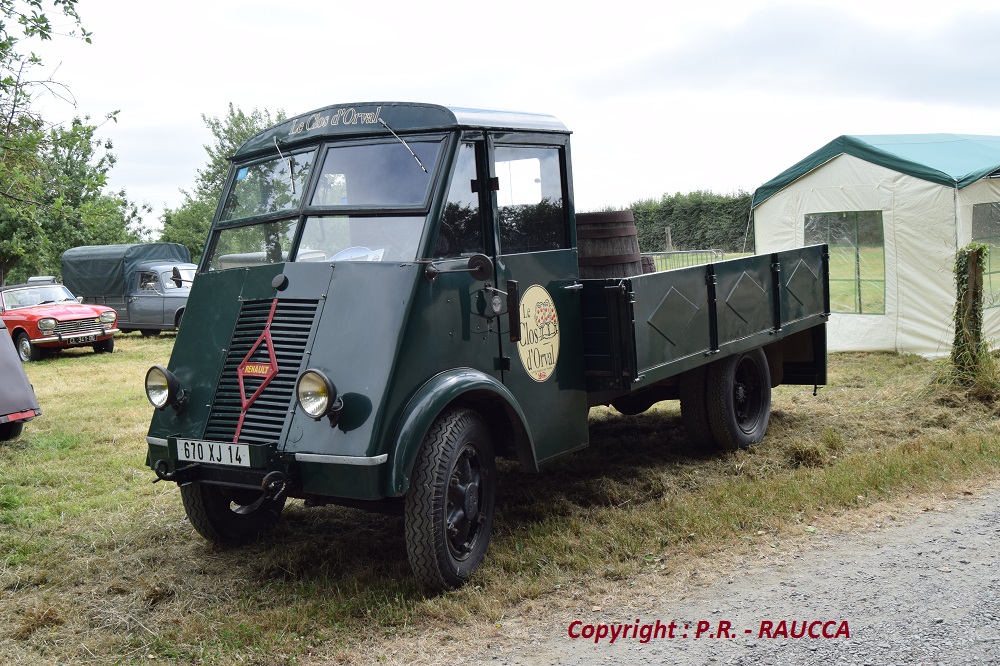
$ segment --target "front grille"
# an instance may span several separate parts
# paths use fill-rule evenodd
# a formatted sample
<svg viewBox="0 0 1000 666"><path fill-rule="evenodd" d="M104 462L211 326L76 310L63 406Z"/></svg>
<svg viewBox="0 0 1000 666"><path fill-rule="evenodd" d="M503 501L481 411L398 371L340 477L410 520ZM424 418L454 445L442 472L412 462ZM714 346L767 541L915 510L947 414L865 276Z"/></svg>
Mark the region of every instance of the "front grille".
<svg viewBox="0 0 1000 666"><path fill-rule="evenodd" d="M57 321L55 332L60 335L71 335L87 333L100 333L102 330L102 326L97 318L91 316L90 318L62 321Z"/></svg>
<svg viewBox="0 0 1000 666"><path fill-rule="evenodd" d="M239 436L239 442L261 444L279 441L294 395L294 388L318 307L318 300L280 300L277 304L270 329L278 372L257 398L248 407ZM225 364L205 433L207 439L218 441L232 441L241 415L241 400L238 368L265 331L273 300L243 301L237 324L229 347ZM270 362L266 343L262 342L249 360L263 365ZM245 396L249 399L261 383L260 379L244 377Z"/></svg>

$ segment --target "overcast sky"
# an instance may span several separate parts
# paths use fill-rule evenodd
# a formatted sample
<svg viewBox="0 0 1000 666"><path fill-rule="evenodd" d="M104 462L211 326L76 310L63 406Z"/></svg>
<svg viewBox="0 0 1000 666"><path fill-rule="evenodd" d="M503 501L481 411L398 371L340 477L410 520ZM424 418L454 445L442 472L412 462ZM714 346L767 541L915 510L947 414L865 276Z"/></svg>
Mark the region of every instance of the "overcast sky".
<svg viewBox="0 0 1000 666"><path fill-rule="evenodd" d="M587 210L700 189L719 192L750 191L822 145L842 134L931 133L999 134L997 108L1000 95L993 51L1000 28L1000 12L979 1L924 2L731 0L694 2L509 0L484 4L465 1L232 0L79 0L79 12L94 44L58 38L37 48L55 79L70 86L77 106L51 99L40 100L50 121L90 114L93 121L119 109L118 122L103 125L99 135L113 140L118 160L110 184L156 209L146 222L154 223L164 207L176 207L207 160L203 145L212 141L201 116L224 116L230 102L243 109L285 110L289 117L332 104L374 101L408 101L550 113L571 128L577 209Z"/></svg>

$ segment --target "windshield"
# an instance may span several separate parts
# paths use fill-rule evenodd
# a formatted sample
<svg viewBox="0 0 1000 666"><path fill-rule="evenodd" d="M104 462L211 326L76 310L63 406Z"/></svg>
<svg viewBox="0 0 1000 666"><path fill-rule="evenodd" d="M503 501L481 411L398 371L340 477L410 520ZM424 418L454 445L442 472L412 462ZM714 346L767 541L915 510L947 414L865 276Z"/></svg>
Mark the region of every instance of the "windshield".
<svg viewBox="0 0 1000 666"><path fill-rule="evenodd" d="M405 145L401 142L330 147L326 154L316 189L310 202L312 206L366 207L370 206L415 207L423 205L427 197L442 140L411 140ZM431 171L425 171L423 164Z"/></svg>
<svg viewBox="0 0 1000 666"><path fill-rule="evenodd" d="M208 270L212 271L263 265L288 261L307 262L374 261L398 262L415 260L424 221L424 216L359 216L331 215L310 217L306 220L298 250L290 257L290 251L297 221L293 219L219 230L216 242L209 256Z"/></svg>
<svg viewBox="0 0 1000 666"><path fill-rule="evenodd" d="M424 218L415 216L390 216L368 217L346 216L315 216L307 219L295 261L411 261L415 259L423 226Z"/></svg>
<svg viewBox="0 0 1000 666"><path fill-rule="evenodd" d="M27 287L9 290L2 293L3 302L5 309L13 309L38 305L68 301L76 302L76 298L63 285L48 285L36 287Z"/></svg>
<svg viewBox="0 0 1000 666"><path fill-rule="evenodd" d="M216 228L205 266L212 271L291 261L336 262L342 261L409 262L416 258L445 137L381 141L377 143L329 144L322 155L322 169L311 185L309 175L316 152L303 151L260 162L238 166L223 207L221 221L227 223ZM285 219L235 226L237 220L286 211ZM296 215L302 200L312 214L302 219Z"/></svg>
<svg viewBox="0 0 1000 666"><path fill-rule="evenodd" d="M217 232L216 240L209 257L208 270L217 270L283 262L287 260L297 221L297 218L233 228L225 228Z"/></svg>
<svg viewBox="0 0 1000 666"><path fill-rule="evenodd" d="M173 271L161 272L161 281L165 288L169 290L180 288L189 288L194 278L195 272L195 268L178 268L182 281L179 288L173 281Z"/></svg>
<svg viewBox="0 0 1000 666"><path fill-rule="evenodd" d="M313 152L290 154L264 162L241 166L237 171L222 212L221 220L228 221L287 210L297 209L308 180L315 153Z"/></svg>

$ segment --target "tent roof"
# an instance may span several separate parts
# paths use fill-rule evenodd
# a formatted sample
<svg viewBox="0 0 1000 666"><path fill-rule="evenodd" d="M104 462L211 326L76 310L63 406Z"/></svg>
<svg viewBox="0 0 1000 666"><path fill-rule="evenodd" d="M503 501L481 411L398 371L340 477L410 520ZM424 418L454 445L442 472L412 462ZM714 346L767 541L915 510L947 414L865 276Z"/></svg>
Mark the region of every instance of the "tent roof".
<svg viewBox="0 0 1000 666"><path fill-rule="evenodd" d="M841 154L846 154L925 180L951 187L962 188L1000 169L1000 136L952 134L900 134L888 135L840 136L759 187L754 192L752 206L755 207L791 183Z"/></svg>

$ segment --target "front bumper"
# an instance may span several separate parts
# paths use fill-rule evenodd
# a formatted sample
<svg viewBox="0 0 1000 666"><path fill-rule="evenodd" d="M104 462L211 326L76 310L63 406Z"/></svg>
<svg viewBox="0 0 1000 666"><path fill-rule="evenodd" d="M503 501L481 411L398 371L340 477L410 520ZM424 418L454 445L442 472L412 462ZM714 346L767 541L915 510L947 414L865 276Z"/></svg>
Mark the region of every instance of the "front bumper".
<svg viewBox="0 0 1000 666"><path fill-rule="evenodd" d="M57 334L31 340L32 345L67 346L89 344L95 342L104 340L119 332L119 328L105 329L69 334Z"/></svg>
<svg viewBox="0 0 1000 666"><path fill-rule="evenodd" d="M250 467L242 467L189 462L177 459L177 437L166 438L147 436L148 451L146 464L157 473L158 479L173 481L181 485L197 482L256 491L268 485L268 478L276 473L284 475L290 497L366 500L383 500L384 476L388 467L388 454L366 457L304 453L278 453L276 444L249 444L251 463Z"/></svg>

